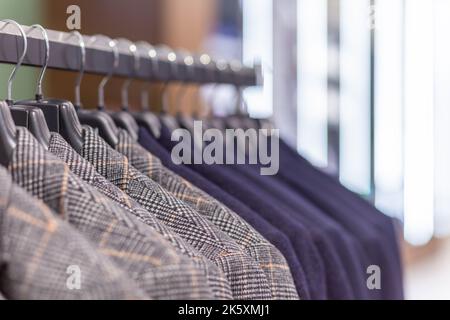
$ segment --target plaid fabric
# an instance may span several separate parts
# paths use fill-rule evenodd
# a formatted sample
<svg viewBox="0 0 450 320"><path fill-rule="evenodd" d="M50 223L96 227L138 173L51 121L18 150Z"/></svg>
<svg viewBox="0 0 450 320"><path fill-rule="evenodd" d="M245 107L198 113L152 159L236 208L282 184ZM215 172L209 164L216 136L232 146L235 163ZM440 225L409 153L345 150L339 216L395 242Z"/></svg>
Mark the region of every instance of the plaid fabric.
<svg viewBox="0 0 450 320"><path fill-rule="evenodd" d="M18 129L18 143L9 167L13 180L33 195L39 198L63 218L67 220L89 239L98 246L98 250L109 257L121 268L153 299L210 299L212 294L202 270L196 266L187 258L179 255L164 238L134 217L73 174L65 163L42 148L26 129Z"/></svg>
<svg viewBox="0 0 450 320"><path fill-rule="evenodd" d="M150 215L149 213L121 190L98 173L88 161L83 158L57 133L52 133L49 145L49 151L66 163L72 172L94 187L103 194L114 201L131 214L138 216ZM229 300L233 298L232 295L230 285L224 274L214 265L189 245L180 237L154 217L152 221L149 217L149 225L171 243L178 252L191 258L193 262L203 270L207 271L205 275L208 281L209 286L212 290L216 298L222 300Z"/></svg>
<svg viewBox="0 0 450 320"><path fill-rule="evenodd" d="M10 299L107 299L142 299L147 296L120 270L106 257L96 251L87 240L68 224L60 219L42 202L32 197L19 187L13 184L10 177L4 168L0 168L0 235L0 289L3 294ZM78 266L81 275L80 290L67 285L72 284L68 270L72 266Z"/></svg>
<svg viewBox="0 0 450 320"><path fill-rule="evenodd" d="M239 299L272 299L268 281L263 271L235 242L192 208L176 198L159 185L130 165L128 159L110 147L100 138L95 130L89 127L84 127L84 143L82 155L93 164L97 171L124 191L165 224L176 232L203 255L217 265L226 275L230 283L234 298ZM143 222L148 218L143 216Z"/></svg>
<svg viewBox="0 0 450 320"><path fill-rule="evenodd" d="M151 154L132 139L125 131L121 130L119 137L119 143L116 149L128 158L133 166L159 184L179 199L191 206L221 230L227 234L242 247L245 253L254 259L265 273L269 282L273 299L287 300L292 299L299 299L289 267L283 255L261 235L235 213L201 190L192 185L184 179L163 166L160 160Z"/></svg>

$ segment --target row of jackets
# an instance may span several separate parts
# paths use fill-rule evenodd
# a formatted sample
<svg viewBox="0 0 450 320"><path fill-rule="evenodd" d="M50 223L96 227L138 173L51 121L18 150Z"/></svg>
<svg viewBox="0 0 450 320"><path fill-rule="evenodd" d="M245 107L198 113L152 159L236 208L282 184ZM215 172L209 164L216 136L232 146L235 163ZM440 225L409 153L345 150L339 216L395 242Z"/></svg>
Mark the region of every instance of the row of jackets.
<svg viewBox="0 0 450 320"><path fill-rule="evenodd" d="M84 126L82 151L78 154L58 133L52 133L48 149L39 144L27 129L17 127L17 145L8 168L0 167L0 293L5 299L139 299L189 300L212 299L222 300L373 299L399 299L403 298L401 262L393 222L370 205L341 186L338 182L315 169L295 152L283 144L279 174L274 177L262 177L256 167L242 166L174 165L170 151L173 146L168 128L163 127L161 137L155 138L146 128L140 128L138 142L124 130L120 130L118 144L114 147L107 144L93 127ZM381 285L375 289L367 285L367 267L376 265L381 269Z"/></svg>

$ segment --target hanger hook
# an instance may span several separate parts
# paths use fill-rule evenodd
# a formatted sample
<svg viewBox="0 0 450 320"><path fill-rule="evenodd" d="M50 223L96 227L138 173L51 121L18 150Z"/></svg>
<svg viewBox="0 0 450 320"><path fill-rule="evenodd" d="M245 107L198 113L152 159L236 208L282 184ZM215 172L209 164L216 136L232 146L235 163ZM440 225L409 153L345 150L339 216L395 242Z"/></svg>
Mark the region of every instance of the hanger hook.
<svg viewBox="0 0 450 320"><path fill-rule="evenodd" d="M120 56L116 41L104 35L95 35L90 38L89 44L93 44L97 41L99 37L102 37L108 41L108 45L113 55L113 67L110 71L101 81L98 87L98 109L103 110L105 106L105 95L104 93L106 85L112 77L117 69L119 65L120 60Z"/></svg>
<svg viewBox="0 0 450 320"><path fill-rule="evenodd" d="M39 29L41 32L43 36L46 50L45 51L45 58L44 63L39 75L37 84L36 95L36 100L39 101L43 99L43 94L42 83L49 63L50 49L48 34L45 28L38 24L31 25L28 34L35 29Z"/></svg>
<svg viewBox="0 0 450 320"><path fill-rule="evenodd" d="M176 100L176 110L177 114L181 114L182 106L182 102L187 94L188 90L188 86L185 84L180 84L175 98Z"/></svg>
<svg viewBox="0 0 450 320"><path fill-rule="evenodd" d="M248 106L244 96L243 88L239 85L239 74L242 70L242 66L243 67L241 62L237 60L234 60L228 63L227 62L227 67L231 69L233 77L234 82L233 86L235 89L235 95L236 101L235 112L239 115L248 115Z"/></svg>
<svg viewBox="0 0 450 320"><path fill-rule="evenodd" d="M187 51L183 49L179 51L179 53L182 57L182 61L186 68L187 68L187 72L188 74L193 72L193 67L195 63L195 60L192 54ZM178 92L176 98L176 108L177 113L181 113L182 106L182 102L185 97L187 93L189 88L187 83L181 83L180 87L178 88Z"/></svg>
<svg viewBox="0 0 450 320"><path fill-rule="evenodd" d="M7 100L8 104L12 104L12 85L15 78L18 70L21 66L23 62L27 52L28 47L28 43L25 31L24 30L20 24L13 20L9 19L2 19L0 21L5 23L4 27L8 25L8 24L12 24L19 29L20 32L22 36L23 46L23 51L16 65L10 75L8 80L7 87Z"/></svg>
<svg viewBox="0 0 450 320"><path fill-rule="evenodd" d="M215 82L216 78L217 64L211 57L210 55L204 53L199 56L198 60L200 64L207 68L207 77L212 79L212 83L206 85L207 89L205 93L204 104L207 110L208 115L212 116L214 113L214 106L216 93L219 86L217 82Z"/></svg>
<svg viewBox="0 0 450 320"><path fill-rule="evenodd" d="M159 69L158 61L156 60L157 54L156 49L149 43L145 41L138 41L140 42L136 42L136 46L139 50L139 48L143 48L148 49L147 54L148 58L150 59L152 68L151 67L151 72L154 74L158 67ZM148 88L146 88L147 84L148 83L144 83L142 86L140 96L141 94L141 106L142 110L146 111L150 111L149 98L150 98Z"/></svg>
<svg viewBox="0 0 450 320"><path fill-rule="evenodd" d="M169 81L164 81L162 85L161 91L162 109L162 113L164 114L168 114L170 110L169 103L170 105L169 96Z"/></svg>
<svg viewBox="0 0 450 320"><path fill-rule="evenodd" d="M159 46L160 51L164 52L165 57L170 65L171 71L171 72L177 74L178 70L176 62L178 58L177 54L169 47L165 45L160 45L162 46ZM162 109L162 113L169 113L170 109L169 92L168 93L169 86L169 82L167 79L163 84L161 91Z"/></svg>
<svg viewBox="0 0 450 320"><path fill-rule="evenodd" d="M140 57L137 51L137 49L136 44L129 40L124 38L120 38L116 40L118 43L122 42L126 42L128 45L128 49L131 54L132 52L133 58L133 75L130 77L123 83L121 92L122 100L122 110L124 111L128 111L129 109L129 89L131 84L133 80L133 76L137 73L140 67Z"/></svg>
<svg viewBox="0 0 450 320"><path fill-rule="evenodd" d="M86 49L84 40L82 35L77 31L73 31L69 33L69 38L73 36L76 36L79 41L79 45L81 56L79 73L76 81L75 90L75 104L74 104L76 108L82 108L81 99L81 83L84 75L86 60Z"/></svg>

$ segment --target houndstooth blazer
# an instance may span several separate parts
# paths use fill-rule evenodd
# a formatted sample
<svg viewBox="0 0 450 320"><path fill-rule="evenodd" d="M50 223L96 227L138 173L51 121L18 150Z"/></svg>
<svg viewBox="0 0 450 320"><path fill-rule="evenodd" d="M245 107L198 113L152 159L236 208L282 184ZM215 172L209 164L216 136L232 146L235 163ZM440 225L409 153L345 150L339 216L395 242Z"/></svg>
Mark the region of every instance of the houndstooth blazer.
<svg viewBox="0 0 450 320"><path fill-rule="evenodd" d="M187 258L179 255L164 238L89 185L73 174L65 163L42 148L26 129L18 128L18 143L13 155L9 168L14 181L30 193L43 201L63 218L67 220L96 245L99 251L109 257L133 279L153 299L211 299L213 296L202 270Z"/></svg>
<svg viewBox="0 0 450 320"><path fill-rule="evenodd" d="M70 225L60 219L44 204L13 183L6 170L0 167L0 291L9 299L31 300L42 299L145 299L146 295L135 285L133 281L113 264L107 257L98 253L94 247ZM75 271L80 277L80 282L70 276L76 276Z"/></svg>
<svg viewBox="0 0 450 320"><path fill-rule="evenodd" d="M57 133L52 133L49 143L49 151L66 163L72 172L94 187L103 194L114 201L131 214L139 216L149 215L149 213L121 190L98 173L88 161L83 158ZM215 298L222 300L229 300L233 298L232 295L230 285L224 274L214 265L189 245L179 236L154 217L153 220L148 220L150 226L165 238L178 252L191 258L193 262L203 270L207 271L205 275L208 281L208 284L214 294Z"/></svg>
<svg viewBox="0 0 450 320"><path fill-rule="evenodd" d="M269 282L273 299L287 300L292 299L299 299L289 267L283 255L252 227L236 214L213 198L184 179L163 166L160 160L147 151L131 138L125 131L121 130L119 137L119 143L116 150L125 155L133 166L159 184L179 199L191 206L221 230L227 234L242 247L245 253L254 259L265 273Z"/></svg>
<svg viewBox="0 0 450 320"><path fill-rule="evenodd" d="M84 127L84 144L82 150L82 156L91 162L97 171L128 194L145 208L182 237L202 254L216 264L226 275L230 283L234 298L243 300L254 299L264 300L272 298L267 278L262 270L253 259L244 253L242 249L230 238L192 208L176 198L158 184L131 166L128 159L110 147L104 140L100 138L95 129L88 127ZM143 216L141 220L146 221L147 217Z"/></svg>

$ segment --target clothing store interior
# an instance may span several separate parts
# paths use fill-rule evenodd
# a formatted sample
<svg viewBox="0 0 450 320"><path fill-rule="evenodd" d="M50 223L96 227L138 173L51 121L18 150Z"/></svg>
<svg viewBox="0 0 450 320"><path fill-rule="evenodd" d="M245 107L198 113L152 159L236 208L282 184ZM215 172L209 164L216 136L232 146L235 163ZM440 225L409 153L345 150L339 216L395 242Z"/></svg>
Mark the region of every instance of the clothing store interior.
<svg viewBox="0 0 450 320"><path fill-rule="evenodd" d="M449 0L1 0L0 13L0 300L70 299L228 300L407 300L450 299L450 6Z"/></svg>

